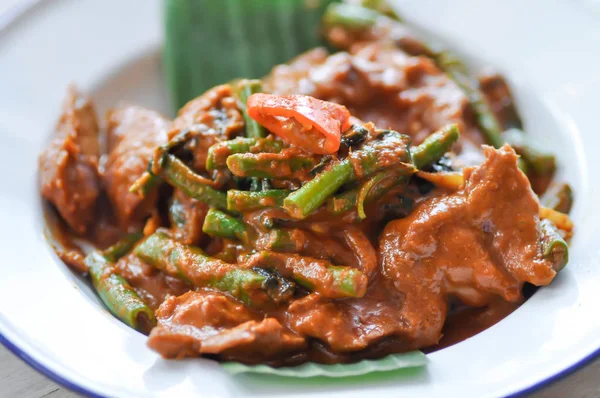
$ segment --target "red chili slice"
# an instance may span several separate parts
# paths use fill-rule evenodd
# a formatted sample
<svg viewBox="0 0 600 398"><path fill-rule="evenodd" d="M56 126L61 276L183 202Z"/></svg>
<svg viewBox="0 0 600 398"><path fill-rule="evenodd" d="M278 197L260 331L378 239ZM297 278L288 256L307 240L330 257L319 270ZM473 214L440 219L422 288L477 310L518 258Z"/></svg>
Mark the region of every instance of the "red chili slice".
<svg viewBox="0 0 600 398"><path fill-rule="evenodd" d="M350 127L350 113L345 106L304 95L298 95L280 96L262 93L250 95L247 102L247 112L249 116L274 134L279 136L286 141L309 152L317 154L331 154L337 152L340 145L341 133Z"/></svg>

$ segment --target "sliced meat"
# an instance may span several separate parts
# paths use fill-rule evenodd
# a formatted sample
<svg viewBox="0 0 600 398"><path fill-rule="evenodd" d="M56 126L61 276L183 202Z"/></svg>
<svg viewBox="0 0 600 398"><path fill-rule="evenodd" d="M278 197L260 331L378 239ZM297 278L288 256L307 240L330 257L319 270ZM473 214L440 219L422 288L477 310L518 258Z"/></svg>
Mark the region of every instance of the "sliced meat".
<svg viewBox="0 0 600 398"><path fill-rule="evenodd" d="M85 234L94 218L95 207L100 191L97 168L99 152L98 141L98 125L93 105L89 99L78 92L76 88L70 87L66 98L64 102L62 114L56 128L54 137L48 146L39 157L40 183L42 196L53 204L67 224L78 234Z"/></svg>
<svg viewBox="0 0 600 398"><path fill-rule="evenodd" d="M138 106L128 106L112 110L108 114L108 154L102 177L110 200L113 206L120 225L124 230L131 227L139 228L145 218L149 216L155 208L158 195L156 190L143 197L136 193L129 192L130 186L148 169L148 163L156 148L167 141L167 132L170 125L170 121L158 113Z"/></svg>
<svg viewBox="0 0 600 398"><path fill-rule="evenodd" d="M364 297L360 299L327 300L315 293L293 302L287 310L287 324L290 329L299 335L318 339L326 343L332 351L341 353L361 350L387 337L398 337L405 342L403 351L435 344L439 341L446 311L446 301L434 297L408 298L388 284L372 285Z"/></svg>
<svg viewBox="0 0 600 398"><path fill-rule="evenodd" d="M319 66L325 63L329 55L328 51L325 48L319 47L310 50L302 54L291 60L286 64L281 64L274 67L271 72L263 81L266 91L281 94L301 94L310 95L315 92L316 88L309 76L313 67Z"/></svg>
<svg viewBox="0 0 600 398"><path fill-rule="evenodd" d="M233 359L245 362L260 362L306 348L304 339L293 334L285 328L274 318L268 318L261 320L259 315L254 313L241 303L220 293L209 291L188 292L181 297L168 297L156 312L158 325L150 334L148 345L166 358L180 358L188 356L198 356L204 354L218 354L225 359Z"/></svg>
<svg viewBox="0 0 600 398"><path fill-rule="evenodd" d="M289 65L276 67L266 81L267 90L277 94L306 94L322 99L341 103L348 107L353 115L365 121L369 121L381 128L390 128L411 135L415 143L419 143L429 134L449 123L458 123L464 131L470 130L467 111L467 98L457 85L446 76L429 58L422 56L410 56L388 42L362 43L352 48L351 53L341 52L325 58L321 50L314 50L296 59ZM478 134L468 134L469 139L479 146L482 142Z"/></svg>
<svg viewBox="0 0 600 398"><path fill-rule="evenodd" d="M226 140L235 136L245 127L243 117L239 110L230 85L220 85L209 90L202 95L190 101L179 111L178 116L173 123L173 127L169 133L169 140L187 129L198 129L199 137L188 145L194 155L194 162L193 166L196 171L204 171L205 167L208 148L219 141Z"/></svg>
<svg viewBox="0 0 600 398"><path fill-rule="evenodd" d="M391 222L387 225L380 239L383 272L405 296L407 301L420 300L425 295L444 300L449 295L456 296L469 306L482 306L499 296L508 301L515 302L521 299L521 288L524 282L540 285L548 285L555 275L551 263L543 258L538 228L539 222L539 204L526 177L517 167L517 156L510 147L506 146L498 150L485 146L486 161L479 167L465 169L464 175L466 183L464 189L457 193L429 199L421 204L409 217Z"/></svg>
<svg viewBox="0 0 600 398"><path fill-rule="evenodd" d="M222 332L205 340L202 345L203 352L218 354L224 359L250 363L258 363L284 357L289 354L297 352L307 347L306 340L284 328L276 318L266 318L260 321L249 321Z"/></svg>
<svg viewBox="0 0 600 398"><path fill-rule="evenodd" d="M188 284L170 276L150 266L149 266L132 253L121 258L115 265L117 273L127 280L144 301L154 310L169 296L178 296L188 292L191 288Z"/></svg>
<svg viewBox="0 0 600 398"><path fill-rule="evenodd" d="M325 33L328 40L332 45L338 48L350 51L356 50L366 43L375 42L384 42L402 49L412 55L420 55L433 56L434 52L429 48L413 33L409 27L400 22L386 16L380 16L375 24L369 28L359 29L347 29L341 26L337 26L329 27Z"/></svg>

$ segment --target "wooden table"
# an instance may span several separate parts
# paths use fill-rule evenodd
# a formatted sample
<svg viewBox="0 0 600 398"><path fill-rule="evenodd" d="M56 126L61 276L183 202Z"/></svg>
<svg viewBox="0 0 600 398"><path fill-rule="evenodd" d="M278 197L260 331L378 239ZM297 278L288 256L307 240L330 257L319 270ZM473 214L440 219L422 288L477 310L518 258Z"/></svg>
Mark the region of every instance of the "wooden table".
<svg viewBox="0 0 600 398"><path fill-rule="evenodd" d="M0 345L0 398L74 398L79 396L61 387L29 367L5 348ZM600 397L600 357L584 368L530 395L533 398L595 398Z"/></svg>

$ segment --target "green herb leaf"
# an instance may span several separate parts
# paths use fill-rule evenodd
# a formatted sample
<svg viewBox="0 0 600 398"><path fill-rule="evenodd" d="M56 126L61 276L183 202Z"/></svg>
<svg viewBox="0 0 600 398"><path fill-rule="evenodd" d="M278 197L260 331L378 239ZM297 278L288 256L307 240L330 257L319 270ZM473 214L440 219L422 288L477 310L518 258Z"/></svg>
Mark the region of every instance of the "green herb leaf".
<svg viewBox="0 0 600 398"><path fill-rule="evenodd" d="M246 365L235 362L227 362L222 364L223 368L228 372L233 375L245 373L266 374L289 377L304 378L322 376L334 378L363 375L369 373L395 370L403 368L409 368L422 367L426 365L428 361L426 356L421 351L413 351L406 353L389 355L383 358L376 360L363 360L357 363L324 365L310 362L294 367L286 367L276 368L265 365Z"/></svg>
<svg viewBox="0 0 600 398"><path fill-rule="evenodd" d="M267 74L274 66L288 61L302 52L322 44L320 32L320 20L327 5L335 0L165 0L165 42L164 61L166 78L174 106L178 108L213 86L225 83L235 78L260 78Z"/></svg>

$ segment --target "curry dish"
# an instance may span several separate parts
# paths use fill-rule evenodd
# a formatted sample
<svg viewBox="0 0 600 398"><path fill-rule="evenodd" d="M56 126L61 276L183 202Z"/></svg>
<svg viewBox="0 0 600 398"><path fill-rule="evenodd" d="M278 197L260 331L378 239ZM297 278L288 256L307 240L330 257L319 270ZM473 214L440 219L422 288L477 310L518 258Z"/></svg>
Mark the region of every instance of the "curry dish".
<svg viewBox="0 0 600 398"><path fill-rule="evenodd" d="M152 110L133 105L111 109L100 124L91 99L70 88L53 139L40 157L40 193L60 217L62 244L56 252L73 269L89 277L100 298L117 318L148 336L148 346L166 358L200 357L284 366L305 362L340 363L418 349L429 351L453 344L493 325L522 304L537 286L547 285L566 264L573 225L567 215L573 202L569 185L553 181L556 165L555 157L537 149L527 138L506 81L491 70L474 77L454 54L428 46L397 19L349 4L332 4L324 18L326 37L340 52L317 48L273 69L263 80L238 80L215 87L186 104L173 121ZM82 241L94 243L98 250L86 253L77 244Z"/></svg>

